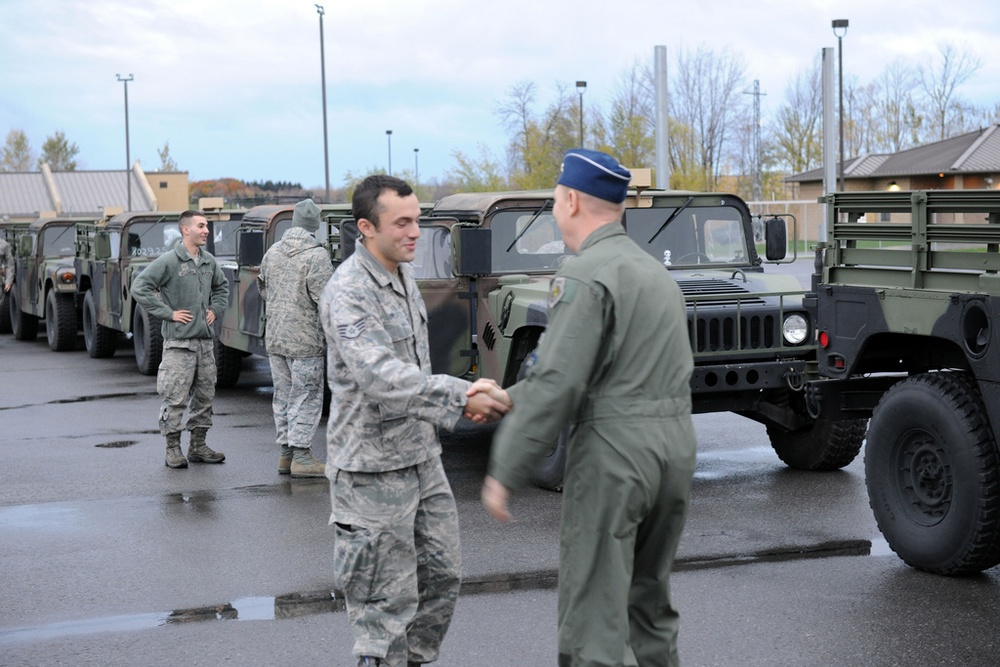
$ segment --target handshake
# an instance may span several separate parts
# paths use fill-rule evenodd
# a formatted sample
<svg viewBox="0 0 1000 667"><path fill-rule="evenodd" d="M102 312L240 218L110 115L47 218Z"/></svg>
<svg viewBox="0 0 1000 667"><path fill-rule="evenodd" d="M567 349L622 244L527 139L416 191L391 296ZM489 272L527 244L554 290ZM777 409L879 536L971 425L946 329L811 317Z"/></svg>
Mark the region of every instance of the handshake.
<svg viewBox="0 0 1000 667"><path fill-rule="evenodd" d="M512 402L507 392L491 379L482 378L473 383L467 391L468 398L463 417L479 424L495 422L502 418L512 407Z"/></svg>

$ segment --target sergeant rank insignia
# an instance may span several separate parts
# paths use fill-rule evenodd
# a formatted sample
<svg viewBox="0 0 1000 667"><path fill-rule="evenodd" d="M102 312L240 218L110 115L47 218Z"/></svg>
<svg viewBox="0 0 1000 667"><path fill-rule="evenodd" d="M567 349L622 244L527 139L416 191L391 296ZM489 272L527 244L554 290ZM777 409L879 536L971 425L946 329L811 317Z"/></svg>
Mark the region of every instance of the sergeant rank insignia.
<svg viewBox="0 0 1000 667"><path fill-rule="evenodd" d="M364 318L361 318L350 324L337 325L337 329L339 334L342 339L355 339L361 336L366 330L366 326Z"/></svg>

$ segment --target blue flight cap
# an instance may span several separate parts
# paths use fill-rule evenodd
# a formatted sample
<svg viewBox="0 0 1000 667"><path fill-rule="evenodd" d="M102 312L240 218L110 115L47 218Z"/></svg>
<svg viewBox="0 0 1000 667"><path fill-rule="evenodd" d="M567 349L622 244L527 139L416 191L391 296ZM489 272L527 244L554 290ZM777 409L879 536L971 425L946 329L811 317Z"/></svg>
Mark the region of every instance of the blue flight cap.
<svg viewBox="0 0 1000 667"><path fill-rule="evenodd" d="M632 173L611 156L601 152L578 148L568 150L563 159L558 184L571 188L613 203L620 203L625 200Z"/></svg>

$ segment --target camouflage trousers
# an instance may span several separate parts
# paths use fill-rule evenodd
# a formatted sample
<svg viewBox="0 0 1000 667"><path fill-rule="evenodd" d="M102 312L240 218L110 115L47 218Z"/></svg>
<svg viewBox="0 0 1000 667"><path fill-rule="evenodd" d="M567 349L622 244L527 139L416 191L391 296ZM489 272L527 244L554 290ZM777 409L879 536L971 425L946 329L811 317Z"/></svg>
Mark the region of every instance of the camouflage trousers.
<svg viewBox="0 0 1000 667"><path fill-rule="evenodd" d="M278 355L269 356L274 391L272 405L273 409L277 444L298 448L309 448L321 417L325 384L325 372L324 357L295 358Z"/></svg>
<svg viewBox="0 0 1000 667"><path fill-rule="evenodd" d="M378 473L332 471L331 486L332 512L331 521L335 527L335 582L343 594L355 638L353 653L383 658L382 665L405 667L407 661L424 663L436 660L453 614L460 587L461 562L457 508L439 456L426 462L400 470Z"/></svg>
<svg viewBox="0 0 1000 667"><path fill-rule="evenodd" d="M177 433L184 429L183 416L186 407L189 411L186 427L188 430L212 427L212 405L217 375L213 339L165 340L157 377L157 391L163 400L159 416L159 426L161 434Z"/></svg>

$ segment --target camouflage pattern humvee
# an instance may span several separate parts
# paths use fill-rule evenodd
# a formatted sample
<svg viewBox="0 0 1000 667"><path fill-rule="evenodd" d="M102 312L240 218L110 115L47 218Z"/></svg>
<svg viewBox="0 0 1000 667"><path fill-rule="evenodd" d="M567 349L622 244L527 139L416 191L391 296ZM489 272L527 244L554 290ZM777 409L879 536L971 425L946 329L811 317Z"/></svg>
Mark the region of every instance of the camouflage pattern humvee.
<svg viewBox="0 0 1000 667"><path fill-rule="evenodd" d="M75 224L80 223L95 224L94 218L56 217L39 219L18 235L15 246L16 266L15 282L10 293L10 314L13 332L18 340L33 340L37 337L39 321L44 319L49 347L54 351L74 350L77 344L79 303L76 297L75 250Z"/></svg>
<svg viewBox="0 0 1000 667"><path fill-rule="evenodd" d="M829 419L870 417L865 450L865 474L870 503L880 529L891 548L910 566L944 575L977 572L1000 564L1000 327L994 325L1000 315L1000 190L934 190L835 193L821 199L827 206L828 233L818 252L814 302L819 326L819 370L827 380L810 383L811 409Z"/></svg>
<svg viewBox="0 0 1000 667"><path fill-rule="evenodd" d="M145 375L155 375L162 355L161 323L133 300L130 290L133 278L158 256L174 247L182 239L177 223L181 212L125 212L115 216L105 223L77 223L76 228L76 254L75 263L78 294L81 302L84 342L89 355L95 359L114 356L120 333L132 338L138 370ZM203 210L211 230L206 248L221 262L236 255L236 233L243 211L229 210Z"/></svg>

